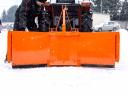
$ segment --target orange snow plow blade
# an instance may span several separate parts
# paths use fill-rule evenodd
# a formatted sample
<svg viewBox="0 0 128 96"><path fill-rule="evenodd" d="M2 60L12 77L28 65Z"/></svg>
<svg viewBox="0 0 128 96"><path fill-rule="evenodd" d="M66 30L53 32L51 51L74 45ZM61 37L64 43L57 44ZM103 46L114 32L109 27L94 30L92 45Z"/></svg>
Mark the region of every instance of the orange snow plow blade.
<svg viewBox="0 0 128 96"><path fill-rule="evenodd" d="M8 47L7 58L8 62L12 64L13 67L20 66L28 66L30 65L35 66L39 65L56 66L79 66L88 65L107 66L114 66L116 61L117 63L119 60L119 52L120 42L119 32L70 32L21 32L15 31L11 32L12 31L8 32Z"/></svg>

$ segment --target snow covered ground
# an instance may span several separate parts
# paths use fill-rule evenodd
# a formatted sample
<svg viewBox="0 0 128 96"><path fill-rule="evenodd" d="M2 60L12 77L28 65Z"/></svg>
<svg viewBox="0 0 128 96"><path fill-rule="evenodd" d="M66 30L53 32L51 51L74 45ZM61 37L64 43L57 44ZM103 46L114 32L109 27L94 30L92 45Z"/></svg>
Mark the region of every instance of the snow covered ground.
<svg viewBox="0 0 128 96"><path fill-rule="evenodd" d="M7 31L4 30L0 35L0 96L128 96L128 45L127 46L128 39L128 32L122 29L118 31L120 31L121 39L121 44L120 61L116 66L114 69L104 68L97 68L77 67L57 67L47 68L49 67L42 68L22 69L12 69L10 65L3 62L6 54Z"/></svg>

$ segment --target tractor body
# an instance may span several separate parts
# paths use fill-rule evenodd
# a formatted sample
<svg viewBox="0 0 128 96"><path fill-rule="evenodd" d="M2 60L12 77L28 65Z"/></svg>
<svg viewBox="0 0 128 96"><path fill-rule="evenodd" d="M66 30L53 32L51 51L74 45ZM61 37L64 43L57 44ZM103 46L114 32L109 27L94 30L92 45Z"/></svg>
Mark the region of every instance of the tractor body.
<svg viewBox="0 0 128 96"><path fill-rule="evenodd" d="M12 67L17 68L15 67L36 66L89 66L101 66L114 67L116 62L120 61L119 60L120 36L119 32L92 32L92 13L91 6L92 6L90 2L84 2L84 1L79 4L77 4L72 0L57 0L56 3L50 3L41 10L43 11L39 14L43 14L39 17L39 31L37 32L12 31L8 31L8 47L7 58L8 62L12 64Z"/></svg>

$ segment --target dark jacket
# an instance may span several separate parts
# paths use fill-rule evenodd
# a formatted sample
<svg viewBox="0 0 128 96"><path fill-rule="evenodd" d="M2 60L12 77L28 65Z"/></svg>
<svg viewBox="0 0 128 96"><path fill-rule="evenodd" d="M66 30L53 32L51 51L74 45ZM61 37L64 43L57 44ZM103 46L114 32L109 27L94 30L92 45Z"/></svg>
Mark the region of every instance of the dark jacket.
<svg viewBox="0 0 128 96"><path fill-rule="evenodd" d="M0 34L2 29L2 23L0 19Z"/></svg>
<svg viewBox="0 0 128 96"><path fill-rule="evenodd" d="M35 21L35 17L38 16L38 12L40 11L40 7L36 4L36 1L44 2L48 0L22 0L21 4L20 5L16 11L15 15L14 30L18 30L23 29L24 31L26 27L30 27L28 29L32 30L30 29L34 27L32 26L36 27Z"/></svg>

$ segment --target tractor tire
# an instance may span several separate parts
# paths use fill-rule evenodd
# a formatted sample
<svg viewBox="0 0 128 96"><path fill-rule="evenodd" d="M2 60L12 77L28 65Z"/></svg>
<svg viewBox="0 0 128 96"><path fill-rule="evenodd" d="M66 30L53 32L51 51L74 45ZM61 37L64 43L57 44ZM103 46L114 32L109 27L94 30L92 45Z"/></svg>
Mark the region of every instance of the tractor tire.
<svg viewBox="0 0 128 96"><path fill-rule="evenodd" d="M45 11L41 11L38 17L38 22L39 28L38 28L40 32L49 32L49 28L51 24L50 20L50 16L49 12ZM51 21L52 21L52 20L51 19Z"/></svg>
<svg viewBox="0 0 128 96"><path fill-rule="evenodd" d="M92 32L93 31L92 26L92 19L91 15L84 15L81 20L81 32Z"/></svg>
<svg viewBox="0 0 128 96"><path fill-rule="evenodd" d="M102 32L102 28L99 28L98 31L101 32Z"/></svg>
<svg viewBox="0 0 128 96"><path fill-rule="evenodd" d="M49 25L45 23L39 23L39 31L42 32L48 32L49 30Z"/></svg>

